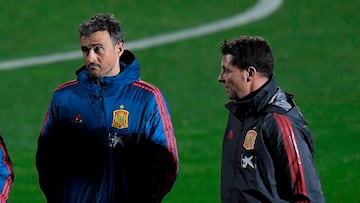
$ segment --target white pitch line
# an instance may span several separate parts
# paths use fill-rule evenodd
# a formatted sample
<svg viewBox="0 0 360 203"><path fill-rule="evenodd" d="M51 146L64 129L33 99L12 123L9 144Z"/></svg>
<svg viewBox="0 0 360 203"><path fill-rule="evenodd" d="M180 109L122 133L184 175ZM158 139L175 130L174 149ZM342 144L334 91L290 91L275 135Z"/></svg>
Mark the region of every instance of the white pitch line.
<svg viewBox="0 0 360 203"><path fill-rule="evenodd" d="M176 32L172 32L142 39L139 40L126 42L126 48L132 50L138 50L156 46L181 40L187 39L217 32L246 24L266 17L270 15L280 7L283 1L284 0L259 0L254 6L244 12L238 14L228 18L223 19L193 28L181 30ZM73 51L53 54L20 59L11 60L0 62L0 70L11 69L43 64L48 64L63 61L78 59L82 57L82 54L80 50Z"/></svg>

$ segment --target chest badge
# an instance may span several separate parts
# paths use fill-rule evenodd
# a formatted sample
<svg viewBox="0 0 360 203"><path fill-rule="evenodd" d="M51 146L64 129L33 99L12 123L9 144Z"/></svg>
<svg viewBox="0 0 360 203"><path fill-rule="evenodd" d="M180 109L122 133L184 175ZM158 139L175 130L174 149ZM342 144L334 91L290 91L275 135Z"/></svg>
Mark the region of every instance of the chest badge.
<svg viewBox="0 0 360 203"><path fill-rule="evenodd" d="M113 116L112 127L114 127L119 129L128 128L128 120L129 112L123 109L124 108L122 104L120 107L120 109L113 111Z"/></svg>
<svg viewBox="0 0 360 203"><path fill-rule="evenodd" d="M244 141L243 146L246 150L250 150L254 149L255 141L256 141L257 133L255 130L251 129L252 130L248 130L245 137Z"/></svg>

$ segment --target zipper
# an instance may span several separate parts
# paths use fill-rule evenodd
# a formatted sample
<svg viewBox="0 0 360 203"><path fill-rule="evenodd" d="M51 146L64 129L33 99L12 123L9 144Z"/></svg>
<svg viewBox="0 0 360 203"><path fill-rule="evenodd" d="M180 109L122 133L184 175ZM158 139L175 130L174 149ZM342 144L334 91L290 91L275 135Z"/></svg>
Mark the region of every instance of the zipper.
<svg viewBox="0 0 360 203"><path fill-rule="evenodd" d="M98 97L100 103L100 107L103 114L104 120L104 126L106 133L106 137L109 131L107 127L106 128L107 118L105 109L104 96L104 86L102 82L98 79L96 80L98 85L98 86L100 90Z"/></svg>

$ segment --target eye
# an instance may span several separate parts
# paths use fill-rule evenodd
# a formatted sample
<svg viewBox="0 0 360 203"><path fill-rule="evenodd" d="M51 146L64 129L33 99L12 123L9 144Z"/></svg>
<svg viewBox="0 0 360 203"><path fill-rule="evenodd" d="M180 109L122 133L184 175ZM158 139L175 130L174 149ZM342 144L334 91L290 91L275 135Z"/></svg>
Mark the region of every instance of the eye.
<svg viewBox="0 0 360 203"><path fill-rule="evenodd" d="M224 67L223 71L225 72L223 73L231 73L231 70L225 67Z"/></svg>
<svg viewBox="0 0 360 203"><path fill-rule="evenodd" d="M104 49L102 47L98 46L97 46L95 47L94 48L94 52L99 55L102 55L104 53Z"/></svg>
<svg viewBox="0 0 360 203"><path fill-rule="evenodd" d="M89 55L89 50L90 52L89 48L85 47L81 47L81 49L84 55Z"/></svg>

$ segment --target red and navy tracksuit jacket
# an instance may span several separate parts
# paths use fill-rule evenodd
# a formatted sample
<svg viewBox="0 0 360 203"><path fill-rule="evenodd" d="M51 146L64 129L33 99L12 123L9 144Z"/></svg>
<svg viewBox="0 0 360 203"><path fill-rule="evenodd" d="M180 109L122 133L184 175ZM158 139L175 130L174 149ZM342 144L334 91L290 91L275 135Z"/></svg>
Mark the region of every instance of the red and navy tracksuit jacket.
<svg viewBox="0 0 360 203"><path fill-rule="evenodd" d="M100 79L100 84L88 77L87 70L83 67L77 71L77 80L68 82L58 87L53 94L38 141L36 160L40 186L44 193L48 202L85 203L145 202L159 202L170 190L176 178L178 170L178 155L175 135L167 104L159 89L139 79L139 64L132 53L126 49L120 60L122 71L117 76Z"/></svg>
<svg viewBox="0 0 360 203"><path fill-rule="evenodd" d="M314 150L312 136L303 117L298 108L293 101L291 95L285 93L279 88L276 85L274 76L262 88L241 101L232 101L226 105L230 112L228 119L228 123L223 140L222 164L221 179L221 203L245 202L254 203L263 203L267 202L271 203L290 202L305 203L309 202L320 203L325 201L321 186L320 178L314 164Z"/></svg>

